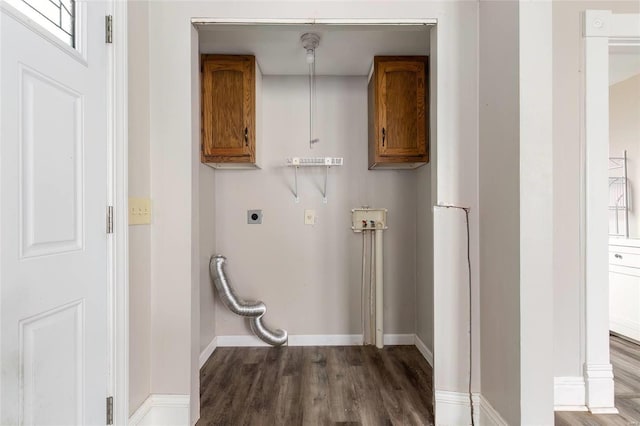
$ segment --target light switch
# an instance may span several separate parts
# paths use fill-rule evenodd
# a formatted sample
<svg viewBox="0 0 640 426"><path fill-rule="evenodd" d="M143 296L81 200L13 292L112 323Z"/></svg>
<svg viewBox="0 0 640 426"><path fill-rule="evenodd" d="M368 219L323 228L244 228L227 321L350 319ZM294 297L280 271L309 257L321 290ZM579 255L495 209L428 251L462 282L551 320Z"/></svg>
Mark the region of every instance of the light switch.
<svg viewBox="0 0 640 426"><path fill-rule="evenodd" d="M304 213L304 221L305 225L314 225L315 223L316 218L316 214L315 210L305 210Z"/></svg>
<svg viewBox="0 0 640 426"><path fill-rule="evenodd" d="M131 197L129 200L129 225L151 224L151 200L148 198L135 198Z"/></svg>

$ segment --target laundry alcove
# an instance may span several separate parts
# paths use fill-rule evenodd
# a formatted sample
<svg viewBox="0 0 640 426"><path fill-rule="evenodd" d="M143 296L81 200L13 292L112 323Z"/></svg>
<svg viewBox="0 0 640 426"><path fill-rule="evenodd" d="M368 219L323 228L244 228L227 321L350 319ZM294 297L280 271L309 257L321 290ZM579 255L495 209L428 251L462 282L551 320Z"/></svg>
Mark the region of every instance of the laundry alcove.
<svg viewBox="0 0 640 426"><path fill-rule="evenodd" d="M263 301L267 307L265 323L289 332L289 346L351 346L363 343L362 256L369 248L369 238L351 231L351 208L370 207L388 209L388 220L384 240L384 345L417 345L427 358L431 358L433 325L432 218L431 204L432 166L424 161L393 169L369 170L369 85L375 56L429 57L431 26L423 24L252 24L196 22L200 60L217 55L253 55L259 77L256 98L256 163L246 167L216 163L214 168L202 163L198 167L200 210L200 327L201 367L215 348L266 345L252 334L245 319L231 313L221 302L208 275L209 255L218 254L226 256L226 271L235 290L243 299ZM302 33L317 33L321 39L315 52L314 131L319 142L310 145L310 106L309 69L300 40ZM293 168L286 161L292 158L327 157L343 159L343 165L327 170L323 167L299 167L295 189ZM436 110L426 90L427 113L435 118ZM248 221L248 212L258 210L261 215L259 224ZM313 216L313 224L304 224L309 211ZM429 117L425 117L427 137Z"/></svg>

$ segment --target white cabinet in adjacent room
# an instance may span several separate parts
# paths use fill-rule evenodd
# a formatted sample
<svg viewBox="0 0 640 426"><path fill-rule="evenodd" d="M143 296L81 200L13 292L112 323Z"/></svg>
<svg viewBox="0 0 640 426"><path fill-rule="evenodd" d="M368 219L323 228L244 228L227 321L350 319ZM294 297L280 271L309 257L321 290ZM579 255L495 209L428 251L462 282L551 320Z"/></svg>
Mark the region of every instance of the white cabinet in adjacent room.
<svg viewBox="0 0 640 426"><path fill-rule="evenodd" d="M615 333L640 342L640 241L625 239L611 239L609 246L609 274L610 308L610 330Z"/></svg>

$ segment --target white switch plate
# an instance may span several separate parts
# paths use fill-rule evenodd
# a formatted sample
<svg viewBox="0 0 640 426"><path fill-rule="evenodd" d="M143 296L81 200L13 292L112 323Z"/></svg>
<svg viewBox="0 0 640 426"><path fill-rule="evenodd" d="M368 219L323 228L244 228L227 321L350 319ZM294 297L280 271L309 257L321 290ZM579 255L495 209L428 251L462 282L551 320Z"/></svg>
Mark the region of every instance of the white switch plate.
<svg viewBox="0 0 640 426"><path fill-rule="evenodd" d="M128 206L129 210L129 225L151 224L151 200L148 198L136 198L130 197Z"/></svg>
<svg viewBox="0 0 640 426"><path fill-rule="evenodd" d="M304 213L304 221L305 225L314 225L315 223L316 218L316 214L315 210L305 210Z"/></svg>

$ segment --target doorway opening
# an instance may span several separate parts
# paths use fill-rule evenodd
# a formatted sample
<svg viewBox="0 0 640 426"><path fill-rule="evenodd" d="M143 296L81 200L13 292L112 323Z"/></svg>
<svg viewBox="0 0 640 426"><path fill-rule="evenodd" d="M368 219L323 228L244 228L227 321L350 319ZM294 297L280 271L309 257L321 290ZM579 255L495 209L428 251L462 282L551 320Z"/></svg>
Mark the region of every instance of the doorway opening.
<svg viewBox="0 0 640 426"><path fill-rule="evenodd" d="M637 416L633 410L633 403L625 399L623 393L627 393L627 386L620 382L617 377L624 377L629 367L627 360L628 354L640 353L640 263L636 262L640 254L640 218L638 206L640 198L640 45L625 45L610 46L609 51L609 249L609 327L611 335L610 352L616 386L617 407L621 415L633 420ZM630 388L638 388L640 385L629 383Z"/></svg>
<svg viewBox="0 0 640 426"><path fill-rule="evenodd" d="M198 31L198 55L239 55L255 57L256 72L261 74L260 98L255 107L262 126L254 137L259 160L249 167L198 164L200 229L198 245L200 264L201 423L223 418L273 418L277 422L285 415L365 422L379 418L418 419L423 423L433 423L433 361L433 225L431 188L436 175L431 163L406 162L407 166L370 170L372 64L375 57L428 57L433 64L430 41L436 22L395 23L319 22L228 23L202 20L193 23ZM363 280L371 276L365 254L371 251L367 237L353 232L351 209L386 208L388 216L384 238L384 350L362 345L365 339ZM288 330L288 347L270 348L254 336L246 321L228 311L214 288L209 269L209 256L224 254L231 283L240 297L264 301L269 310L264 317L268 324ZM312 33L320 37L315 52L315 91L310 92L308 59L299 42L302 35ZM435 104L427 94L436 84L427 64L426 108L422 119L435 124ZM340 167L294 167L293 160L341 159ZM237 138L249 144L252 132L248 129ZM433 150L436 140L428 137L428 149ZM319 142L310 144L310 126L314 137Z"/></svg>

